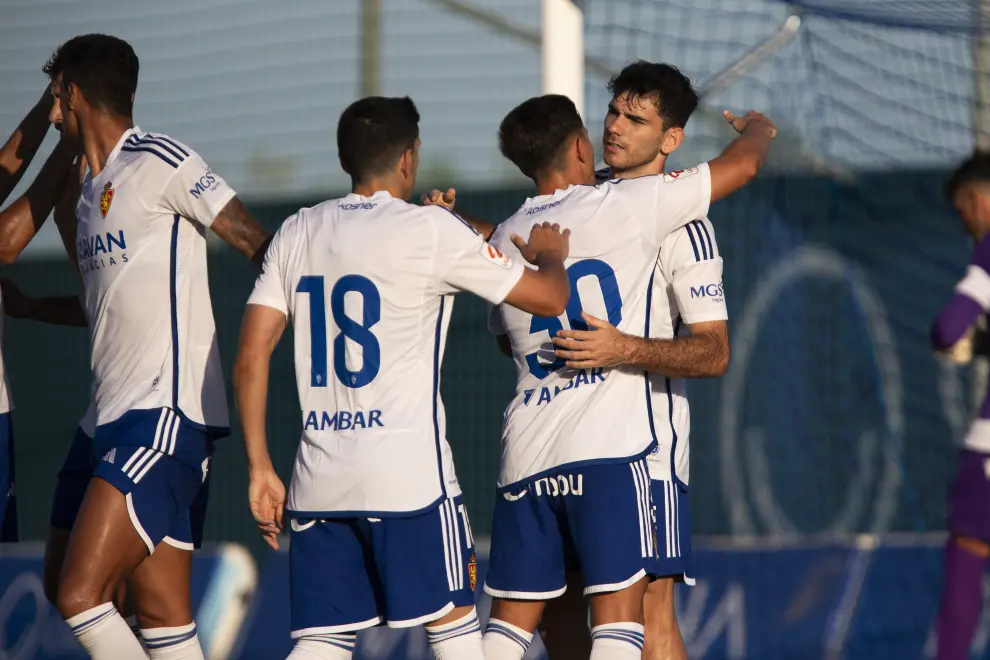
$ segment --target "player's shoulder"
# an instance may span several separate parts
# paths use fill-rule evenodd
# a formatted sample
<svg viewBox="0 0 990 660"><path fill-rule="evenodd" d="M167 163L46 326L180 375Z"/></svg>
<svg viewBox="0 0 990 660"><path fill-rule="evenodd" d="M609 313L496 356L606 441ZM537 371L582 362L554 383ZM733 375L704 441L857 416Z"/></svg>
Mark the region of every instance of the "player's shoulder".
<svg viewBox="0 0 990 660"><path fill-rule="evenodd" d="M665 238L661 248L661 261L670 265L679 264L688 264L722 258L716 241L714 228L708 217L701 217L691 221L672 232Z"/></svg>
<svg viewBox="0 0 990 660"><path fill-rule="evenodd" d="M419 219L428 222L439 231L449 231L457 227L462 227L475 236L481 236L469 223L456 212L439 205L419 205L409 204L412 214Z"/></svg>
<svg viewBox="0 0 990 660"><path fill-rule="evenodd" d="M131 163L158 168L164 172L168 172L176 170L186 163L198 159L198 155L189 147L183 143L162 133L144 131L137 128L125 139L121 148L121 152Z"/></svg>

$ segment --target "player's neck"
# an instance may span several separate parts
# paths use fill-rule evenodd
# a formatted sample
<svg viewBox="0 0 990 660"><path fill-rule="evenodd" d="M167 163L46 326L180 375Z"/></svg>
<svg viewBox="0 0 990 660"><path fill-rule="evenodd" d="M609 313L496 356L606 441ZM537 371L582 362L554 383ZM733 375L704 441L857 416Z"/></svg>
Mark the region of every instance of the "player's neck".
<svg viewBox="0 0 990 660"><path fill-rule="evenodd" d="M622 170L612 168L612 175L614 178L627 179L659 174L663 172L665 164L666 158L661 155L651 162L635 167Z"/></svg>
<svg viewBox="0 0 990 660"><path fill-rule="evenodd" d="M397 182L388 180L375 180L370 182L358 183L356 182L352 184L352 193L366 197L371 197L377 193L384 191L394 198L400 200L405 199L405 192L402 185Z"/></svg>
<svg viewBox="0 0 990 660"><path fill-rule="evenodd" d="M584 180L579 176L573 173L566 171L558 171L550 173L536 181L537 191L538 196L550 195L554 194L557 190L564 190L573 185L586 185L590 182ZM593 185L593 181L589 184Z"/></svg>
<svg viewBox="0 0 990 660"><path fill-rule="evenodd" d="M106 164L108 158L123 134L134 126L132 118L102 114L92 117L92 122L81 131L82 137L83 150L93 176L98 176Z"/></svg>

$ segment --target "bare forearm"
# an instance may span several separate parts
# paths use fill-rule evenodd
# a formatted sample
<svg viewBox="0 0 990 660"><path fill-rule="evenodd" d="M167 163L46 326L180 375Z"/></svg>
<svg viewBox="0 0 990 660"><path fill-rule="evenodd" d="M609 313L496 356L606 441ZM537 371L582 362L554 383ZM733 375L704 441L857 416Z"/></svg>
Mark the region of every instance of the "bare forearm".
<svg viewBox="0 0 990 660"><path fill-rule="evenodd" d="M52 96L47 91L23 119L18 127L0 149L0 202L1 204L16 186L42 143L50 125L48 118Z"/></svg>
<svg viewBox="0 0 990 660"><path fill-rule="evenodd" d="M729 362L728 344L715 334L697 334L686 337L679 337L672 339L653 339L629 336L624 337L626 358L625 363L655 373L659 373L670 377L687 378L719 377L724 374Z"/></svg>
<svg viewBox="0 0 990 660"><path fill-rule="evenodd" d="M269 359L254 358L242 356L238 356L233 375L235 394L244 440L248 467L249 471L270 469L272 465L268 449L265 426L269 369Z"/></svg>
<svg viewBox="0 0 990 660"><path fill-rule="evenodd" d="M236 196L225 206L213 221L211 229L229 245L233 247L249 258L260 271L262 267L266 250L272 238L270 234L263 229L253 216L243 205Z"/></svg>
<svg viewBox="0 0 990 660"><path fill-rule="evenodd" d="M62 192L75 155L75 149L65 142L60 142L50 156L34 181L24 195L20 196L7 208L0 212L0 263L8 264L12 263L35 235L52 211Z"/></svg>

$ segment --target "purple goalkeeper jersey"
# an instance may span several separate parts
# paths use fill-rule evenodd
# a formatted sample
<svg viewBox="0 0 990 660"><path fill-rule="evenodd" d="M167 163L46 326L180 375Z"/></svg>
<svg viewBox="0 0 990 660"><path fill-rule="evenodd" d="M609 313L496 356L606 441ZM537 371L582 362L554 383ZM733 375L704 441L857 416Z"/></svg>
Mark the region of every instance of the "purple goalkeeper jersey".
<svg viewBox="0 0 990 660"><path fill-rule="evenodd" d="M980 316L990 311L990 234L976 245L970 262L963 277L956 286L953 297L943 309L936 320L931 333L933 345L940 350L949 348L961 339L964 335L978 320ZM972 424L964 443L966 447L985 453L990 453L990 397L985 397L976 420Z"/></svg>

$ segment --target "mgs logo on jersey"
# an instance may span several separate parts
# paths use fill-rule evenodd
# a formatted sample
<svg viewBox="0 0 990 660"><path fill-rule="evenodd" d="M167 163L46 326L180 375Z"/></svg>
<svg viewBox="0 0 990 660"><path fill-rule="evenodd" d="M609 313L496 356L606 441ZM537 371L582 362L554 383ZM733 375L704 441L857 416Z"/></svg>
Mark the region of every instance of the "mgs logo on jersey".
<svg viewBox="0 0 990 660"><path fill-rule="evenodd" d="M496 248L488 243L484 243L479 254L485 258L495 264L504 268L508 269L512 267L513 263L512 259L504 255Z"/></svg>
<svg viewBox="0 0 990 660"><path fill-rule="evenodd" d="M105 219L110 209L114 194L114 190L112 187L112 182L108 181L105 185L101 194L99 205L100 211L103 218Z"/></svg>
<svg viewBox="0 0 990 660"><path fill-rule="evenodd" d="M217 188L219 184L219 179L208 167L204 174L198 180L193 188L189 189L189 194L195 199L199 199L199 197L207 192L214 192Z"/></svg>
<svg viewBox="0 0 990 660"><path fill-rule="evenodd" d="M710 299L714 302L720 302L724 294L722 281L718 282L720 283L703 285L695 287L690 287L690 294L692 299L706 298Z"/></svg>

